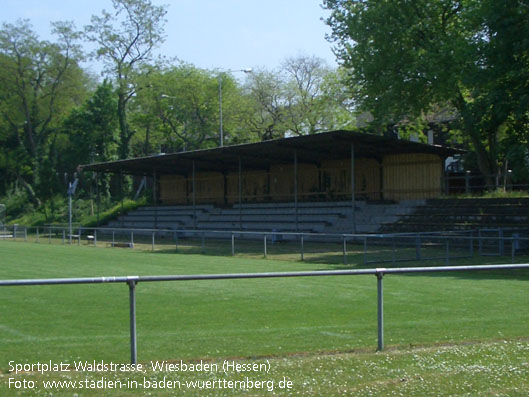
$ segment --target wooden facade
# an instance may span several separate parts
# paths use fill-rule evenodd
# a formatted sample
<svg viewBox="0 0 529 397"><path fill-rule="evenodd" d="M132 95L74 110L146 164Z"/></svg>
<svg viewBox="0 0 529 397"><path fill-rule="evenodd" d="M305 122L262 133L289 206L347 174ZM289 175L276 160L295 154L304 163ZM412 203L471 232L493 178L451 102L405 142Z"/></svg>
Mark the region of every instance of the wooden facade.
<svg viewBox="0 0 529 397"><path fill-rule="evenodd" d="M175 204L208 203L220 205L228 205L240 202L300 201L351 200L351 169L354 168L355 200L388 200L421 199L436 197L441 193L441 179L443 172L443 158L437 154L417 153L387 154L380 160L359 157L354 160L350 158L324 160L316 164L303 163L273 164L265 170L245 170L243 160L240 171L218 172L196 170L195 175L160 175L159 180L159 199L162 204Z"/></svg>

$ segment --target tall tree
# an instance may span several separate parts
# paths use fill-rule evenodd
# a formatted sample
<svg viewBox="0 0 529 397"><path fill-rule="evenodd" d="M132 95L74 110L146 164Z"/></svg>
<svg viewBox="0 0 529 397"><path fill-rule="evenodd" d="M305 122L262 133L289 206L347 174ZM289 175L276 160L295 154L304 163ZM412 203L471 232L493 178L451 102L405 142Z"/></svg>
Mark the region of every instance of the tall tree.
<svg viewBox="0 0 529 397"><path fill-rule="evenodd" d="M471 142L477 156L479 168L484 175L496 174L499 165L498 142L502 130L510 124L510 120L519 119L527 114L529 85L529 2L525 0L510 0L499 2L492 0L398 0L385 2L370 0L324 0L324 6L332 12L327 22L332 28L332 39L336 44L336 54L349 72L348 81L354 92L355 99L380 122L393 122L427 113L434 107L447 104L458 112L461 129Z"/></svg>
<svg viewBox="0 0 529 397"><path fill-rule="evenodd" d="M279 71L258 70L249 77L245 88L249 101L249 112L248 123L251 129L262 139L268 139L280 137L289 134L299 135L312 134L333 129L351 127L354 123L353 105L345 94L345 87L338 78L341 72L328 67L322 59L312 56L301 55L296 57L285 59Z"/></svg>
<svg viewBox="0 0 529 397"><path fill-rule="evenodd" d="M134 81L135 75L141 66L152 59L152 50L163 41L166 6L154 6L150 0L111 0L115 11L111 13L103 10L100 16L92 16L90 25L85 27L85 33L88 40L97 43L99 47L94 54L105 62L105 72L116 80L117 106L120 133L119 152L119 157L124 159L130 156L130 142L135 130L130 128L127 116L127 107L138 88Z"/></svg>
<svg viewBox="0 0 529 397"><path fill-rule="evenodd" d="M79 37L72 24L61 22L52 24L54 33L58 36L57 42L41 41L33 31L28 21L21 20L14 24L3 23L0 33L0 110L4 128L2 133L11 137L6 139L14 146L13 151L18 158L20 172L17 176L26 187L36 202L34 190L40 183L47 184L46 180L41 181L42 166L48 155L49 144L57 135L60 122L70 109L81 101L84 95L87 81L78 63L82 57L81 51L76 41Z"/></svg>
<svg viewBox="0 0 529 397"><path fill-rule="evenodd" d="M148 72L150 88L139 91L137 99L146 113L156 114L159 124L159 129L162 133L158 146L164 151L179 151L184 149L189 150L207 147L214 147L218 145L219 113L219 92L217 76L214 72L197 68L187 64L181 64L176 66L153 68ZM228 100L231 83L226 76L223 80L224 100Z"/></svg>

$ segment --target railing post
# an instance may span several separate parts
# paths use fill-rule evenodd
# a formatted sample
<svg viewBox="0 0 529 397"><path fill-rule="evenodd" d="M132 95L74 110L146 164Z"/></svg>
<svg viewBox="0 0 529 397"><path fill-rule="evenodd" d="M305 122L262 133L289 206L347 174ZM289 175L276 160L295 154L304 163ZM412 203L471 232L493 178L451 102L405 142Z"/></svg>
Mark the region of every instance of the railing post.
<svg viewBox="0 0 529 397"><path fill-rule="evenodd" d="M344 234L343 239L343 264L346 265L347 263L347 253L346 238Z"/></svg>
<svg viewBox="0 0 529 397"><path fill-rule="evenodd" d="M135 289L137 281L136 279L128 279L127 283L129 287L129 297L130 319L130 338L131 360L131 364L137 364L137 350L136 327L136 310L135 293Z"/></svg>
<svg viewBox="0 0 529 397"><path fill-rule="evenodd" d="M482 236L481 229L478 229L478 250L479 256L482 256L483 244L482 240Z"/></svg>
<svg viewBox="0 0 529 397"><path fill-rule="evenodd" d="M301 233L300 238L300 245L301 257L301 261L304 261L304 238L303 233Z"/></svg>
<svg viewBox="0 0 529 397"><path fill-rule="evenodd" d="M367 264L367 236L364 236L363 242L364 248L363 263L364 265Z"/></svg>
<svg viewBox="0 0 529 397"><path fill-rule="evenodd" d="M377 313L378 335L378 343L377 350L381 352L384 348L384 339L383 316L383 282L384 268L376 269L377 285Z"/></svg>
<svg viewBox="0 0 529 397"><path fill-rule="evenodd" d="M446 244L445 253L445 265L448 266L449 266L450 262L450 251L449 240L448 236L446 237L445 238L445 246Z"/></svg>
<svg viewBox="0 0 529 397"><path fill-rule="evenodd" d="M504 236L503 229L499 228L498 232L499 246L499 255L502 256L504 255Z"/></svg>
<svg viewBox="0 0 529 397"><path fill-rule="evenodd" d="M395 266L396 262L396 245L394 236L392 236L392 265Z"/></svg>
<svg viewBox="0 0 529 397"><path fill-rule="evenodd" d="M416 260L421 260L421 247L422 243L421 241L420 234L417 234L416 237Z"/></svg>

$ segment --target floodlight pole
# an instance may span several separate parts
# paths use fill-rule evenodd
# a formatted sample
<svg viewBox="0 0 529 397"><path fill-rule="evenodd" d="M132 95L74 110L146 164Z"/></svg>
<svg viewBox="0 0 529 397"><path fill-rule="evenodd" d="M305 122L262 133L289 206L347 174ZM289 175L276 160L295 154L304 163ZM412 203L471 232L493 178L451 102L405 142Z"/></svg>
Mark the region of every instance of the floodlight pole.
<svg viewBox="0 0 529 397"><path fill-rule="evenodd" d="M224 136L223 135L223 123L222 102L222 73L219 73L218 77L219 87L219 108L220 138L220 147L223 147ZM233 72L238 72L251 73L253 69L249 68L245 68L247 69L230 70L224 71L228 73Z"/></svg>

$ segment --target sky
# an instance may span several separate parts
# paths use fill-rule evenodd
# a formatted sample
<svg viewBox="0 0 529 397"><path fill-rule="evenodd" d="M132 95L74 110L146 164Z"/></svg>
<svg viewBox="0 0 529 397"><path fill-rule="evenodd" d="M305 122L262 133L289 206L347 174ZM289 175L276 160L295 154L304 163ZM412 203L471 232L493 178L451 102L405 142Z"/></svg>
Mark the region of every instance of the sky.
<svg viewBox="0 0 529 397"><path fill-rule="evenodd" d="M155 5L168 5L165 26L166 40L156 52L207 69L234 70L249 68L277 69L286 58L301 55L316 56L322 58L331 66L337 66L331 44L324 37L331 31L321 19L328 15L328 11L322 9L320 0L151 0ZM41 39L51 39L50 21L65 20L73 21L79 29L90 22L90 15L100 14L101 9L112 10L112 0L0 0L2 11L1 22L13 23L18 19L29 19L35 30ZM96 64L86 65L93 71L97 73L100 67Z"/></svg>

